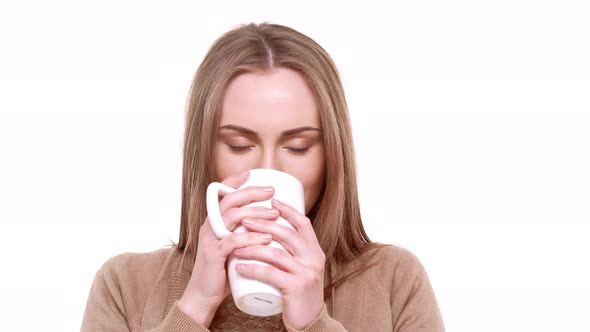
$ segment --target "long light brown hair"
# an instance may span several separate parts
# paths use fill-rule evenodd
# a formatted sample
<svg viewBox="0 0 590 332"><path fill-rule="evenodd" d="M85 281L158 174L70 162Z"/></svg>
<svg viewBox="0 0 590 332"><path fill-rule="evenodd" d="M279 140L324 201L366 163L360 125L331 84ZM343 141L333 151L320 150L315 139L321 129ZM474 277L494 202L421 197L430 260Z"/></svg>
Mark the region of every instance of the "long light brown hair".
<svg viewBox="0 0 590 332"><path fill-rule="evenodd" d="M216 180L213 150L217 136L222 100L228 82L239 74L247 72L265 72L277 67L284 67L297 71L303 76L313 93L320 112L326 163L324 184L319 198L307 216L312 220L317 238L327 258L327 266L333 261L343 264L348 263L372 246L362 224L358 198L355 159L350 121L342 84L333 61L324 49L309 37L291 28L275 24L264 23L243 25L224 34L212 45L197 71L191 88L186 117L186 124L183 153L182 200L180 235L177 248L194 261L196 253L199 230L207 216L205 200L206 189L209 183Z"/></svg>

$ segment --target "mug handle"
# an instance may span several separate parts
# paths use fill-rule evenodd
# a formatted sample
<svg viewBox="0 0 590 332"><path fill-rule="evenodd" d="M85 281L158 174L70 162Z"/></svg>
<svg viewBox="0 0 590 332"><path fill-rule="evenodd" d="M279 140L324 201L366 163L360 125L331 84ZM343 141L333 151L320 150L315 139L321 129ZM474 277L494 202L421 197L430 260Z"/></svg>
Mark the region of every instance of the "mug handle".
<svg viewBox="0 0 590 332"><path fill-rule="evenodd" d="M209 184L206 194L206 204L208 215L209 222L214 232L218 238L222 238L232 233L226 227L221 214L219 207L219 196L220 194L224 195L236 191L236 189L218 182L214 182Z"/></svg>

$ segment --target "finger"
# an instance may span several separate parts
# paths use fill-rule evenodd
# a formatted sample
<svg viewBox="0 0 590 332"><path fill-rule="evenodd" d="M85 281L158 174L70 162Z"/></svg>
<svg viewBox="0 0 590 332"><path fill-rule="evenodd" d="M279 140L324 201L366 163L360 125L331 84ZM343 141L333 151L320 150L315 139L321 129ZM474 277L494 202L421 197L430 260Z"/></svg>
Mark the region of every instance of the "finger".
<svg viewBox="0 0 590 332"><path fill-rule="evenodd" d="M258 260L274 266L286 272L296 274L304 269L302 263L293 257L293 256L282 249L266 245L250 245L252 246L242 247L233 251L236 256L240 258L247 259Z"/></svg>
<svg viewBox="0 0 590 332"><path fill-rule="evenodd" d="M198 240L199 246L202 242L203 244L207 243L217 245L219 240L219 238L214 232L210 224L209 218L207 217L201 227L199 231L199 238Z"/></svg>
<svg viewBox="0 0 590 332"><path fill-rule="evenodd" d="M258 199L258 196L263 196L262 200L269 199L274 194L274 190L269 191L267 187L267 190L259 190L262 192L251 192L257 190L251 189L247 190L245 195L243 194L235 195L235 193L230 193L224 196L219 205L222 215L224 211L233 206L239 205L239 206L247 204L252 202L252 200L248 200L248 196L256 195ZM250 171L246 171L241 173L232 175L224 179L221 183L222 183L233 188L238 188L246 182L250 176ZM243 190L243 189L235 191L238 192Z"/></svg>
<svg viewBox="0 0 590 332"><path fill-rule="evenodd" d="M222 183L231 187L236 188L242 185L246 182L249 177L249 171L246 171L241 173L232 175L224 179L221 183Z"/></svg>
<svg viewBox="0 0 590 332"><path fill-rule="evenodd" d="M281 270L273 266L266 266L255 264L236 264L236 271L245 277L257 280L274 286L281 290L286 288L290 284L290 280L294 277L288 273Z"/></svg>
<svg viewBox="0 0 590 332"><path fill-rule="evenodd" d="M314 232L313 228L309 219L294 208L290 206L275 199L272 199L272 206L280 211L280 215L284 217L295 229L305 236L309 235L309 232Z"/></svg>
<svg viewBox="0 0 590 332"><path fill-rule="evenodd" d="M229 230L233 230L238 224L242 222L244 218L253 218L271 220L276 220L279 216L279 211L276 209L270 209L263 207L241 207L239 208L233 208L228 211L223 215L223 219L226 226Z"/></svg>
<svg viewBox="0 0 590 332"><path fill-rule="evenodd" d="M266 234L254 232L247 232L245 233L233 233L221 239L220 244L220 251L223 256L226 257L236 249L248 246L257 245L264 245L269 243L272 241L272 237L270 234Z"/></svg>
<svg viewBox="0 0 590 332"><path fill-rule="evenodd" d="M271 234L274 240L278 242L290 253L297 257L299 253L304 252L306 245L300 238L298 233L294 230L286 226L279 224L274 221L270 221L259 219L247 218L242 220L242 224L250 231Z"/></svg>
<svg viewBox="0 0 590 332"><path fill-rule="evenodd" d="M249 186L225 195L219 203L220 210L223 215L227 210L233 207L237 207L245 205L254 202L267 200L271 198L274 194L274 188L270 187L253 186Z"/></svg>
<svg viewBox="0 0 590 332"><path fill-rule="evenodd" d="M199 242L201 242L205 237L209 237L213 236L216 240L217 238L218 237L214 234L209 222L209 218L208 217L204 220L206 221L201 225L199 232Z"/></svg>

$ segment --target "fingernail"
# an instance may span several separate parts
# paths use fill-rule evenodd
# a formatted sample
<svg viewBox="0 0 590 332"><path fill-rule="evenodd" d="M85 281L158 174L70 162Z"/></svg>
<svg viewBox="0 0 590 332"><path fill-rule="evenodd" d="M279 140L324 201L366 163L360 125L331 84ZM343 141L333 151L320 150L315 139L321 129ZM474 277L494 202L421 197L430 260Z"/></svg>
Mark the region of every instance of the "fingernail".
<svg viewBox="0 0 590 332"><path fill-rule="evenodd" d="M266 211L268 215L273 216L277 216L279 215L279 211L274 209L270 209L272 210L268 210Z"/></svg>
<svg viewBox="0 0 590 332"><path fill-rule="evenodd" d="M272 204L274 204L278 206L281 206L283 203L275 199L272 199Z"/></svg>
<svg viewBox="0 0 590 332"><path fill-rule="evenodd" d="M255 223L255 221L251 219L244 219L243 218L242 223L245 224L251 225Z"/></svg>
<svg viewBox="0 0 590 332"><path fill-rule="evenodd" d="M238 254L243 252L244 251L243 248L237 248L239 249L234 249L234 253Z"/></svg>
<svg viewBox="0 0 590 332"><path fill-rule="evenodd" d="M273 192L274 190L274 188L272 187L264 187L263 186L262 191L267 192Z"/></svg>
<svg viewBox="0 0 590 332"><path fill-rule="evenodd" d="M272 235L270 234L262 234L259 236L263 239L267 240L272 239Z"/></svg>
<svg viewBox="0 0 590 332"><path fill-rule="evenodd" d="M240 264L236 264L235 268L237 272L238 271L239 273L239 271L243 271L244 269L244 265Z"/></svg>

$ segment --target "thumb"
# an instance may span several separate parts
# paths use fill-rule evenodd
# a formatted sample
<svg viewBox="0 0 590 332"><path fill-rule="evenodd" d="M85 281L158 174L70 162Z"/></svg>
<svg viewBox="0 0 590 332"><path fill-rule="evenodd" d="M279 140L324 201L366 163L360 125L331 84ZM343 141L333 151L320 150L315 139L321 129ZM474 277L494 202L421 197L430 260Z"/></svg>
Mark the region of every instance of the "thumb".
<svg viewBox="0 0 590 332"><path fill-rule="evenodd" d="M226 277L226 282L225 289L224 298L228 297L231 293L231 290L228 279Z"/></svg>
<svg viewBox="0 0 590 332"><path fill-rule="evenodd" d="M246 171L241 173L232 175L228 177L221 182L222 183L229 186L233 188L236 188L240 186L246 182L249 177L249 171Z"/></svg>

